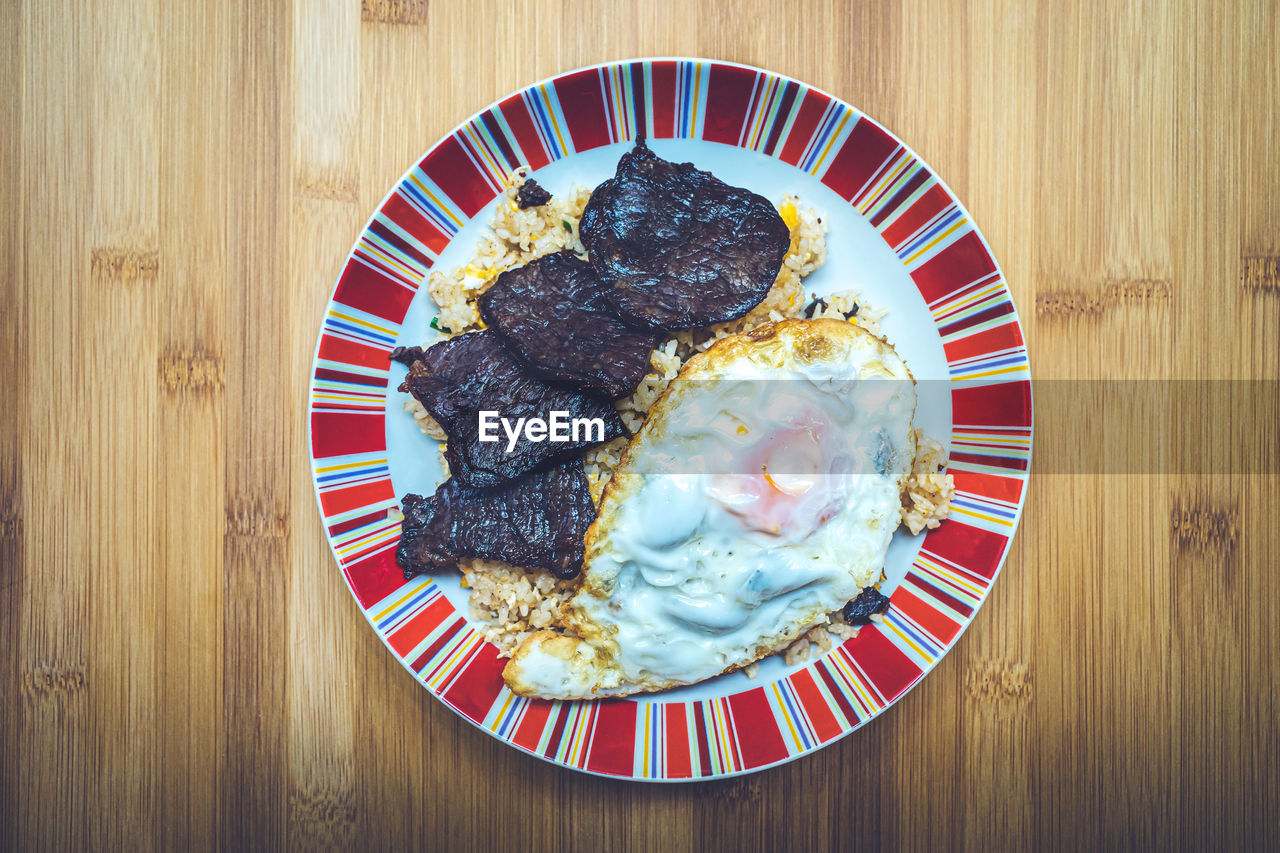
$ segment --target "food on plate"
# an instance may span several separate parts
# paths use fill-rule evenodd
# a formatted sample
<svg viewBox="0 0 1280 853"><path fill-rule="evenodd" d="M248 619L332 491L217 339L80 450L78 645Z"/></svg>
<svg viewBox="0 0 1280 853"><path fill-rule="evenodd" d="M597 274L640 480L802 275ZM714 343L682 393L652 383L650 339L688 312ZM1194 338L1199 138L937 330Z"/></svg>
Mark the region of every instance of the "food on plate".
<svg viewBox="0 0 1280 853"><path fill-rule="evenodd" d="M887 610L891 600L873 587L868 587L842 607L842 615L847 624L859 626L869 624L873 617L883 614Z"/></svg>
<svg viewBox="0 0 1280 853"><path fill-rule="evenodd" d="M389 359L402 364L406 367L411 367L414 362L419 360L423 357L424 349L419 346L396 346L389 354Z"/></svg>
<svg viewBox="0 0 1280 853"><path fill-rule="evenodd" d="M634 388L611 404L627 432L636 433L648 419L664 418L670 435L711 420L706 409L716 398L696 397L664 415L652 408L659 399L691 399L676 391L664 395L683 366L703 358L725 340L760 334L786 319L805 318L848 327L875 340L884 313L853 290L806 295L803 281L827 259L824 218L789 194L777 204L777 214L787 230L784 256L765 294L729 320L666 333L627 326L611 301L592 296L586 260L584 209L617 179L611 179L592 192L580 187L545 199L525 166L512 172L470 260L449 270L432 270L427 290L440 311L430 326L454 342L482 335L485 352L472 359L468 344L450 382L465 382L488 372L489 344L499 341L514 374L609 405L603 396ZM419 556L418 569L433 572L456 565L469 592L471 622L507 658L527 644L524 667L536 656L572 649L574 655L596 652L591 639L580 636L570 602L589 588L579 575L568 579L552 574L578 568L582 557L534 559L476 538L457 543L430 539L426 516L417 515L413 526L404 528ZM593 504L603 510L624 500L623 482L680 465L683 474L741 472L713 454L688 455L677 440L645 441L643 453L612 429L612 441L571 451L566 458L581 457ZM887 607L887 598L875 588L883 578L878 571L823 613L805 611L806 619L773 626L772 647L752 651L777 652L791 666L856 634L863 620ZM907 443L917 449L887 529L901 521L913 532L936 526L947 516L954 487L942 446L913 430ZM464 468L466 437L445 429L416 395L404 403L425 435L445 442L446 476ZM492 519L491 489L467 491L465 509L479 524L508 524L503 508ZM544 462L531 474L504 467L497 473L518 478L509 488L523 490L553 462ZM420 360L435 348L398 347L391 356L405 365ZM776 399L761 398L756 406L738 406L754 416L778 408ZM618 345L629 334L654 345L644 354ZM753 678L760 660L743 654L733 666ZM658 689L620 681L612 693ZM729 302L699 288L696 299L723 305ZM768 475L785 487L789 472L775 466ZM766 396L797 383L765 382ZM506 437L500 443L483 445L505 459ZM622 460L628 460L617 486L609 486ZM639 362L643 376L636 385L630 372ZM593 349L604 369L592 374ZM603 328L617 332L605 349ZM655 159L647 150L623 156ZM555 499L581 499L580 489ZM539 321L568 315L569 323ZM430 523L441 525L437 508ZM411 390L412 374L401 389ZM546 508L549 523L557 510Z"/></svg>
<svg viewBox="0 0 1280 853"><path fill-rule="evenodd" d="M407 577L417 573L431 573L457 565L461 558L500 560L515 566L545 568L558 578L572 578L579 572L583 557L585 532L596 515L581 462L575 460L545 471L532 472L504 485L485 490L461 486L456 478L447 479L430 498L410 493L403 501L402 537L395 558Z"/></svg>
<svg viewBox="0 0 1280 853"><path fill-rule="evenodd" d="M546 204L552 199L552 194L539 185L535 180L529 179L518 189L516 199L518 208L523 210L532 207L538 207Z"/></svg>
<svg viewBox="0 0 1280 853"><path fill-rule="evenodd" d="M754 192L729 185L689 163L673 163L656 156L641 139L620 159L615 176L596 187L582 214L579 232L592 264L606 286L605 299L622 320L639 328L668 331L707 326L742 317L763 300L778 276L790 242L788 225L769 201Z"/></svg>
<svg viewBox="0 0 1280 853"><path fill-rule="evenodd" d="M564 634L549 630L533 633L519 645L503 673L508 686L520 695L567 699L629 694L691 683L748 666L828 622L831 613L880 580L890 540L901 519L901 495L915 457L915 387L907 366L888 343L856 325L838 320L786 320L724 339L690 360L654 406L612 476L586 538L582 583L563 613Z"/></svg>
<svg viewBox="0 0 1280 853"><path fill-rule="evenodd" d="M944 472L948 458L945 449L938 441L924 436L922 430L916 430L917 452L910 475L903 493L902 521L913 536L927 529L936 529L950 514L950 504L955 492L954 475Z"/></svg>
<svg viewBox="0 0 1280 853"><path fill-rule="evenodd" d="M581 450L623 435L623 427L616 410L605 397L548 384L524 371L500 343L495 332L483 331L458 336L431 346L412 365L401 389L413 394L447 436L445 459L454 478L467 487L492 487L531 471L577 455ZM585 424L583 429L572 428L566 441L548 441L545 426L552 422L554 413L564 413L566 420ZM525 429L512 436L505 429L538 421L544 424L541 440ZM495 440L481 441L483 411L496 413L493 428L490 434Z"/></svg>
<svg viewBox="0 0 1280 853"><path fill-rule="evenodd" d="M585 251L577 235L579 219L590 194L589 187L575 186L563 195L554 195L546 204L524 208L519 204L519 192L531 180L528 167L520 167L510 172L503 192L492 206L486 229L477 241L474 251L464 263L448 268L439 265L429 274L426 290L439 311L431 328L445 335L454 335L481 328L475 299L493 283L499 273L526 263L544 255L567 249L585 257Z"/></svg>
<svg viewBox="0 0 1280 853"><path fill-rule="evenodd" d="M603 299L599 280L591 266L568 250L540 257L523 266L500 273L494 284L478 298L481 319L500 336L503 342L520 363L545 381L565 383L618 398L631 394L649 369L649 356L657 342L655 333L632 330L611 313Z"/></svg>

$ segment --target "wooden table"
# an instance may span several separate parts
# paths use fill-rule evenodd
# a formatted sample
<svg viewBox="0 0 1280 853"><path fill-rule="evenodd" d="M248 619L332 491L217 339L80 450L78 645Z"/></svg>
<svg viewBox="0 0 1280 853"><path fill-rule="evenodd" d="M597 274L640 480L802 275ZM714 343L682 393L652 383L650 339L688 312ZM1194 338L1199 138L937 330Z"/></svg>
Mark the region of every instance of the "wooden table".
<svg viewBox="0 0 1280 853"><path fill-rule="evenodd" d="M529 81L584 63L642 55L701 55L767 66L832 91L884 122L943 174L988 235L1020 305L1037 380L1280 378L1280 26L1274 3L1079 4L1013 2L809 3L312 0L202 3L125 0L14 3L0 4L0 175L4 401L0 434L0 846L6 849L368 846L467 849L899 848L1276 845L1280 816L1280 547L1274 406L1227 436L1205 419L1205 447L1260 440L1270 449L1259 474L1040 472L1004 574L970 630L920 687L867 728L805 760L738 780L657 787L584 777L531 759L473 729L415 684L369 630L326 549L306 465L305 387L322 307L358 229L390 185L433 141L476 109ZM1094 427L1090 407L1037 414L1037 459L1049 459Z"/></svg>

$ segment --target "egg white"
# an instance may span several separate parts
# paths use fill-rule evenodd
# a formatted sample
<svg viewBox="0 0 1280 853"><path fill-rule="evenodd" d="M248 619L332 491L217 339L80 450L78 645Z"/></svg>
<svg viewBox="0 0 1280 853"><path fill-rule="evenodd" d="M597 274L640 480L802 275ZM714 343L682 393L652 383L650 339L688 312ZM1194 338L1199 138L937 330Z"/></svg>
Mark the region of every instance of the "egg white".
<svg viewBox="0 0 1280 853"><path fill-rule="evenodd" d="M603 496L598 518L587 533L582 587L568 605L565 621L577 638L544 631L525 639L503 673L514 692L551 698L587 698L647 691L695 682L742 667L789 644L880 577L890 540L899 520L900 493L914 456L915 381L890 344L854 324L832 320L788 320L725 339L691 359L650 411L644 425L629 444Z"/></svg>

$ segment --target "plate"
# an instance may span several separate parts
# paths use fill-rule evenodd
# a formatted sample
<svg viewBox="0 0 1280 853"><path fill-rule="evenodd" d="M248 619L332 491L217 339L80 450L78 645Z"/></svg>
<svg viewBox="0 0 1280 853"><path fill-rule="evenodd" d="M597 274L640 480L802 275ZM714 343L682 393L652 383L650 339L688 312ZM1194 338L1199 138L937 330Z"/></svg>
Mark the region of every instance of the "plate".
<svg viewBox="0 0 1280 853"><path fill-rule="evenodd" d="M310 445L317 499L330 545L353 596L378 636L421 684L468 721L517 748L576 771L643 780L707 779L752 772L795 759L847 735L884 711L931 670L974 618L1003 564L1025 500L1032 432L1030 374L1022 328L999 267L972 218L938 176L908 147L868 116L835 97L780 74L728 62L667 58L607 63L567 72L515 92L467 120L431 148L395 185L366 225L342 268L320 331L311 384ZM510 169L526 164L540 183L558 195L575 183L591 187L612 174L618 159L640 133L664 159L687 161L778 202L789 191L828 220L828 261L804 282L808 292L860 289L868 302L889 311L881 326L921 382L917 426L947 445L957 489L952 517L922 537L896 533L885 565L891 605L883 620L817 657L788 668L777 656L763 662L754 680L739 672L657 695L589 702L532 700L510 694L500 676L504 662L467 620L467 597L457 575L405 580L393 557L400 526L387 515L408 491L431 493L440 479L434 446L401 408L406 396L396 390L405 370L387 361L392 347L426 342L434 306L423 287L431 270L466 264Z"/></svg>

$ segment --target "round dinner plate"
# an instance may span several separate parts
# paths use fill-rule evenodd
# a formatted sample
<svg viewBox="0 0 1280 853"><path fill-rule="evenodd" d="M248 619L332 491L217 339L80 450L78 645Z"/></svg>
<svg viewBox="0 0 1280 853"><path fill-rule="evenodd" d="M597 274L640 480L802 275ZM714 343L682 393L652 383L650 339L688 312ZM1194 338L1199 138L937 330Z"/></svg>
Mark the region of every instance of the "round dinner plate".
<svg viewBox="0 0 1280 853"><path fill-rule="evenodd" d="M885 710L930 671L970 623L1003 564L1025 500L1032 433L1030 374L1023 334L1001 270L968 212L927 165L887 130L842 100L780 74L722 61L665 58L606 63L565 73L513 93L467 120L431 148L396 184L367 223L344 265L324 317L313 368L309 417L313 478L329 542L351 592L374 630L415 679L466 720L515 747L573 770L643 780L707 779L750 772L795 759L845 736ZM829 224L827 262L804 281L807 293L859 289L867 303L889 312L880 325L920 382L916 425L948 447L956 488L952 517L922 536L897 531L886 562L888 613L842 644L791 667L776 656L763 661L754 680L739 672L660 694L596 701L548 701L516 697L503 685L499 653L468 621L467 593L456 574L405 580L393 557L400 526L388 513L407 492L432 493L441 478L435 446L403 410L402 367L387 360L392 347L436 340L428 325L436 310L424 286L432 269L466 265L510 170L526 164L540 184L558 195L576 184L592 187L613 174L618 158L643 134L659 157L693 164L777 202L789 191Z"/></svg>

